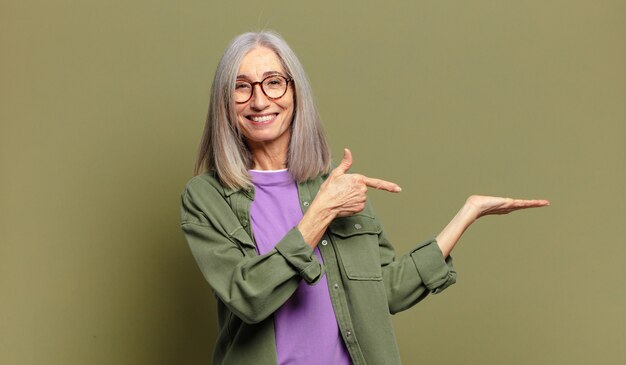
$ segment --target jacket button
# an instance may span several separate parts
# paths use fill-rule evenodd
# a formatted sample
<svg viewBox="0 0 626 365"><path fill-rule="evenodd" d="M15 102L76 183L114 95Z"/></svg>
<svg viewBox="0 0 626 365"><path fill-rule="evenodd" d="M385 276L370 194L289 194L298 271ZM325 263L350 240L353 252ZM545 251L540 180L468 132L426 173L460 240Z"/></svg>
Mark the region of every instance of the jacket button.
<svg viewBox="0 0 626 365"><path fill-rule="evenodd" d="M362 225L357 223L357 224L354 225L354 228L357 229L357 230L362 228Z"/></svg>
<svg viewBox="0 0 626 365"><path fill-rule="evenodd" d="M349 337L353 334L352 333L349 329L346 333L346 336Z"/></svg>
<svg viewBox="0 0 626 365"><path fill-rule="evenodd" d="M325 246L328 244L328 241L326 240L322 240L321 243L324 247Z"/></svg>
<svg viewBox="0 0 626 365"><path fill-rule="evenodd" d="M311 204L307 201L304 201L303 204L303 206L307 207Z"/></svg>
<svg viewBox="0 0 626 365"><path fill-rule="evenodd" d="M245 228L248 224L248 220L247 219L244 219L242 220L242 224Z"/></svg>
<svg viewBox="0 0 626 365"><path fill-rule="evenodd" d="M333 286L333 287L335 290L339 288L339 286L336 282Z"/></svg>

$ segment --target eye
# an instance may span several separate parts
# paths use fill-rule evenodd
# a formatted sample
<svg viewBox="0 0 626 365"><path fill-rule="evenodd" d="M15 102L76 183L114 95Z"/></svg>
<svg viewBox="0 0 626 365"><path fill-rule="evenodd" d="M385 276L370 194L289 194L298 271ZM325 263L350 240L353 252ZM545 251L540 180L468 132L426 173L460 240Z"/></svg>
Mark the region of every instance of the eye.
<svg viewBox="0 0 626 365"><path fill-rule="evenodd" d="M244 91L250 89L251 87L250 83L243 81L237 81L235 85L235 90L239 90Z"/></svg>
<svg viewBox="0 0 626 365"><path fill-rule="evenodd" d="M281 88L286 84L285 80L281 77L277 76L267 78L264 82L264 85L271 88Z"/></svg>

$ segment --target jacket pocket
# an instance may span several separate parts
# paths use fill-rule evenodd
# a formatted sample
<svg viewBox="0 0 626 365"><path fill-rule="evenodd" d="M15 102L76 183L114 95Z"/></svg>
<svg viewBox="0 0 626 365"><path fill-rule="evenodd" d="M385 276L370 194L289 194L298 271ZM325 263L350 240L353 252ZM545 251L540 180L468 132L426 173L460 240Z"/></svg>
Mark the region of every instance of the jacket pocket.
<svg viewBox="0 0 626 365"><path fill-rule="evenodd" d="M381 228L375 219L369 216L361 214L335 219L329 228L342 266L348 278L354 280L382 280L382 274L380 264L380 255L378 241L379 234L381 233Z"/></svg>

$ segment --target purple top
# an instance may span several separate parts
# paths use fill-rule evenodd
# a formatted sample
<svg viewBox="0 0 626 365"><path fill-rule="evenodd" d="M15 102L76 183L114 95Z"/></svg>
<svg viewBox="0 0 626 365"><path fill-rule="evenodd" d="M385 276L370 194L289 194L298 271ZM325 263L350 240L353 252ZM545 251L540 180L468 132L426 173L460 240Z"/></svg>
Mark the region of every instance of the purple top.
<svg viewBox="0 0 626 365"><path fill-rule="evenodd" d="M325 274L315 285L308 285L303 279L294 293L274 314L275 336L278 365L314 365L325 364L350 365L351 361L339 332L328 289L327 279ZM269 171L250 170L250 174L255 188L255 200L251 203L250 216L258 253L262 255L272 250L277 243L302 219L303 215L299 202L297 187L294 180L287 170ZM316 247L314 253L321 263L323 258Z"/></svg>

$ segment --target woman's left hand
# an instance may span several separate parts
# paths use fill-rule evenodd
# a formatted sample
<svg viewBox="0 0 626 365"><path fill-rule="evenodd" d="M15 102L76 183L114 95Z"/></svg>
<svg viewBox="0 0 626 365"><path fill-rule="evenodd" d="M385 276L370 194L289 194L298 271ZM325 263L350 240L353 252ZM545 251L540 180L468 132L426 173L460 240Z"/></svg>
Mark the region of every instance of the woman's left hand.
<svg viewBox="0 0 626 365"><path fill-rule="evenodd" d="M474 213L476 219L477 219L486 215L498 215L507 214L514 211L524 209L540 207L546 206L550 204L548 200L530 200L506 198L489 196L472 195L467 199L466 203Z"/></svg>
<svg viewBox="0 0 626 365"><path fill-rule="evenodd" d="M444 256L447 257L467 228L479 218L488 215L500 215L523 209L547 206L551 203L547 200L530 200L506 198L489 196L472 195L468 198L463 206L456 215L439 234L436 239L439 246Z"/></svg>

